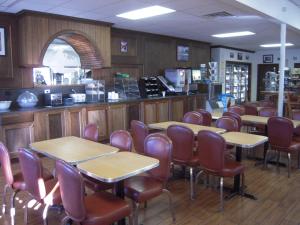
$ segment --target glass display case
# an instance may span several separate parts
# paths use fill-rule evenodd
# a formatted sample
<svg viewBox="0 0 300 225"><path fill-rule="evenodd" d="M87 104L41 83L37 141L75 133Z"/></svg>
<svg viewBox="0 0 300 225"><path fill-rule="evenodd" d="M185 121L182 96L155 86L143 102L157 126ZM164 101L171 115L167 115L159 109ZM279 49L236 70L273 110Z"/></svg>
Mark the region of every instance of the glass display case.
<svg viewBox="0 0 300 225"><path fill-rule="evenodd" d="M133 78L121 78L117 77L119 78L114 78L114 90L117 94L118 93L119 98L124 99L128 99L133 98L131 99L140 98L140 94L138 84L137 79Z"/></svg>
<svg viewBox="0 0 300 225"><path fill-rule="evenodd" d="M104 101L105 99L105 81L103 80L92 80L92 81L88 83L85 85L86 99L87 102L97 102Z"/></svg>

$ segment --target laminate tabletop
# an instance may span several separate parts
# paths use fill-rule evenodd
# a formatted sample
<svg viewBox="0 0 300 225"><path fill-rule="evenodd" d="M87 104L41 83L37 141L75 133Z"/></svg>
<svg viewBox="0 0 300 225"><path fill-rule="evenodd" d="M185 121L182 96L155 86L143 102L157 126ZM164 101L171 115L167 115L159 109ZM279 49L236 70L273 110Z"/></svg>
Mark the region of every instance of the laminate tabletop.
<svg viewBox="0 0 300 225"><path fill-rule="evenodd" d="M227 131L224 129L222 129L214 127L198 125L186 123L173 121L168 121L166 122L157 123L149 124L148 126L149 128L163 130L167 130L168 127L172 125L179 125L184 126L189 128L193 131L195 135L197 135L199 131L206 130L212 131L213 132L221 134L221 133L225 133Z"/></svg>
<svg viewBox="0 0 300 225"><path fill-rule="evenodd" d="M256 116L252 115L243 115L242 117L241 115L242 122L246 122L256 124L261 124L266 125L268 121L269 117ZM300 121L298 120L291 120L293 123L294 127L296 127L300 125Z"/></svg>
<svg viewBox="0 0 300 225"><path fill-rule="evenodd" d="M108 155L91 160L84 162L78 164L77 167L81 172L87 175L103 182L110 183L114 183L150 170L158 166L159 164L159 160L154 158L134 153L130 152L120 152Z"/></svg>
<svg viewBox="0 0 300 225"><path fill-rule="evenodd" d="M31 149L48 157L54 159L58 159L63 160L68 163L75 165L79 163L109 154L115 153L119 151L119 149L108 145L106 145L88 140L72 136L67 136L69 137L65 137L54 139L37 142L30 144Z"/></svg>
<svg viewBox="0 0 300 225"><path fill-rule="evenodd" d="M264 143L268 141L268 137L264 136L251 134L247 133L237 132L229 132L222 134L227 144L229 144L244 148L252 148L256 146Z"/></svg>

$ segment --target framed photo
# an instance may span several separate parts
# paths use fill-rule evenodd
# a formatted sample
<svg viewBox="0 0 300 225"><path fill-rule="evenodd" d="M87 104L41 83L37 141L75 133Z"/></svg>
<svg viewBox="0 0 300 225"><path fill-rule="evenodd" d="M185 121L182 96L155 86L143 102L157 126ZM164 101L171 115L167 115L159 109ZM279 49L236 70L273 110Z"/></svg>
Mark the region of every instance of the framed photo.
<svg viewBox="0 0 300 225"><path fill-rule="evenodd" d="M178 45L177 48L177 61L188 61L189 59L189 48L188 46L184 46Z"/></svg>
<svg viewBox="0 0 300 225"><path fill-rule="evenodd" d="M238 53L237 56L238 61L239 60L243 60L243 53Z"/></svg>
<svg viewBox="0 0 300 225"><path fill-rule="evenodd" d="M270 55L263 55L263 63L273 63L273 54L268 54Z"/></svg>
<svg viewBox="0 0 300 225"><path fill-rule="evenodd" d="M120 51L123 53L127 53L128 51L128 42L127 41L123 41L122 39L120 47Z"/></svg>
<svg viewBox="0 0 300 225"><path fill-rule="evenodd" d="M0 27L0 56L5 56L6 54L6 46L5 33L5 29L4 27Z"/></svg>
<svg viewBox="0 0 300 225"><path fill-rule="evenodd" d="M234 57L234 52L230 52L230 58L233 59Z"/></svg>

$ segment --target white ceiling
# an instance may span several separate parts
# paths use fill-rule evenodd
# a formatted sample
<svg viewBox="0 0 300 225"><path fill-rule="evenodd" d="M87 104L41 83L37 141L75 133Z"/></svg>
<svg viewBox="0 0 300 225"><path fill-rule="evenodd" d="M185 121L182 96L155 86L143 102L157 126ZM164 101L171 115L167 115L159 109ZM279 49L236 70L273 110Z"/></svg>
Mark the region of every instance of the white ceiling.
<svg viewBox="0 0 300 225"><path fill-rule="evenodd" d="M280 25L275 21L251 9L236 3L234 0L51 0L47 1L41 0L0 0L0 11L10 12L15 13L25 9L64 15L114 23L114 27L179 37L209 42L215 45L224 45L239 48L254 50L260 49L259 45L267 43L275 43L280 41ZM154 5L158 4L162 6L168 7L176 10L177 12L161 16L135 21L128 20L114 16L116 15L131 10ZM211 37L212 34L228 32L244 31L247 30L257 33L253 36L221 39ZM287 41L295 44L295 47L300 47L300 31L288 28L287 37ZM235 16L233 17L212 19L203 17L203 15L220 11L225 11ZM300 0L289 0L296 4L300 5Z"/></svg>

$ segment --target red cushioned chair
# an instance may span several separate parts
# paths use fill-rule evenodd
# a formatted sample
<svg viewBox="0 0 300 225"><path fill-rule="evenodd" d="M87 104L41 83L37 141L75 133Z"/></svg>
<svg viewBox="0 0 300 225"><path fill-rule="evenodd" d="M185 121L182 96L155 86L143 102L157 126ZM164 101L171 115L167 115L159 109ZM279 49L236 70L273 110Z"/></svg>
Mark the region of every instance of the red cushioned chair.
<svg viewBox="0 0 300 225"><path fill-rule="evenodd" d="M170 138L173 144L172 158L172 162L176 165L184 166L190 168L190 197L193 201L194 197L194 187L193 174L194 170L198 165L198 157L195 153L193 149L194 147L194 132L190 129L186 127L177 125L172 125L168 127L167 132L168 137Z"/></svg>
<svg viewBox="0 0 300 225"><path fill-rule="evenodd" d="M272 117L277 115L277 110L274 108L268 107L264 107L259 110L258 115L264 117ZM256 130L251 133L255 134L260 135L265 135L266 133L265 126L266 128L266 126L262 124L258 124L254 127L256 127Z"/></svg>
<svg viewBox="0 0 300 225"><path fill-rule="evenodd" d="M120 151L130 151L131 153L132 147L132 138L129 132L128 132L124 130L117 130L119 131L114 131L110 136L110 145L112 146L120 149Z"/></svg>
<svg viewBox="0 0 300 225"><path fill-rule="evenodd" d="M296 126L298 127L294 128L294 135L293 140L297 142L300 142L300 126ZM300 110L293 110L292 113L292 119L295 120L300 120Z"/></svg>
<svg viewBox="0 0 300 225"><path fill-rule="evenodd" d="M36 202L35 203L44 205L43 216L43 221L44 225L47 225L47 216L49 207L55 205L61 205L61 199L60 195L59 186L57 179L51 179L46 181L43 177L43 169L41 161L38 156L34 153L24 148L20 148L18 152L19 154L20 165L21 169L24 179L26 190L30 195ZM27 212L30 202L24 206L25 210L24 215L25 220L25 224L27 224Z"/></svg>
<svg viewBox="0 0 300 225"><path fill-rule="evenodd" d="M245 106L244 104L245 114L246 115L252 115L257 116L258 114L257 106L255 105L250 104L246 104Z"/></svg>
<svg viewBox="0 0 300 225"><path fill-rule="evenodd" d="M148 176L137 176L130 178L125 181L125 195L132 200L134 207L134 217L135 225L138 225L138 215L139 205L148 201L153 198L165 193L169 196L169 205L172 215L174 222L175 220L175 216L172 207L172 202L171 193L166 189L166 185L170 174L170 169L172 146L172 142L166 135L159 133L155 133L147 136L145 140L145 155L151 157L155 158L159 160L159 166L153 169L148 172Z"/></svg>
<svg viewBox="0 0 300 225"><path fill-rule="evenodd" d="M203 119L202 125L207 126L211 126L212 121L212 117L211 113L203 109L198 109L197 112L198 112L202 115Z"/></svg>
<svg viewBox="0 0 300 225"><path fill-rule="evenodd" d="M144 154L144 141L147 136L148 136L149 132L148 128L143 122L135 120L132 120L131 123L131 134L132 134L135 151L140 154Z"/></svg>
<svg viewBox="0 0 300 225"><path fill-rule="evenodd" d="M229 159L225 157L226 142L222 136L216 133L209 131L200 131L197 136L198 142L198 148L199 164L202 170L196 176L197 180L199 176L202 172L215 176L220 177L220 202L221 200L220 208L222 212L224 208L223 203L223 177L233 177L237 175L242 175L242 186L241 191L244 187L244 173L245 167L238 162Z"/></svg>
<svg viewBox="0 0 300 225"><path fill-rule="evenodd" d="M273 117L269 118L267 126L268 126L268 132L269 142L272 150L276 150L278 154L277 159L277 163L279 160L280 156L280 152L284 152L287 153L288 159L288 177L290 177L291 163L291 153L296 152L298 152L298 157L299 155L300 147L300 143L298 142L294 142L293 139L293 131L294 129L292 121L286 118L282 117ZM267 164L267 155L266 153L265 162L265 168ZM299 164L299 160L298 158L298 162Z"/></svg>
<svg viewBox="0 0 300 225"><path fill-rule="evenodd" d="M84 131L83 138L89 140L96 142L100 141L99 140L99 135L98 126L95 124L88 124L84 129Z"/></svg>
<svg viewBox="0 0 300 225"><path fill-rule="evenodd" d="M78 170L74 167L60 160L56 162L56 168L60 189L63 206L67 215L63 220L62 224L66 224L70 219L73 221L83 225L108 225L130 216L131 212L131 208L129 204L125 201L117 197L110 193L106 192L101 192L95 193L91 195L85 195L84 181L81 175Z"/></svg>
<svg viewBox="0 0 300 225"><path fill-rule="evenodd" d="M203 125L203 118L202 114L199 114L201 113L194 111L190 111L192 112L188 112L184 115L183 120L184 123L187 123L199 125Z"/></svg>
<svg viewBox="0 0 300 225"><path fill-rule="evenodd" d="M241 116L244 115L245 115L245 108L242 106L234 105L236 106L231 106L228 108L228 112L232 112L237 114Z"/></svg>
<svg viewBox="0 0 300 225"><path fill-rule="evenodd" d="M233 118L237 120L238 124L238 131L240 131L242 126L242 121L240 115L236 113L232 112L224 112L223 115L224 116Z"/></svg>
<svg viewBox="0 0 300 225"><path fill-rule="evenodd" d="M0 161L2 169L2 173L4 177L5 184L2 199L2 213L4 214L6 211L6 198L7 192L9 189L13 191L12 192L10 199L10 208L12 213L14 214L15 208L15 198L17 194L21 191L22 191L26 190L25 185L25 184L22 173L20 172L13 174L11 166L11 163L9 153L7 149L4 144L0 142ZM48 180L53 178L52 174L47 170L43 168L43 176L45 180Z"/></svg>

